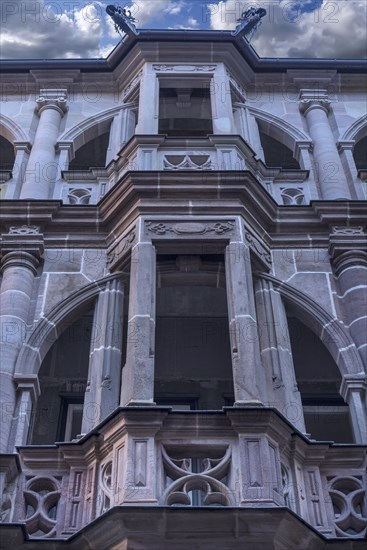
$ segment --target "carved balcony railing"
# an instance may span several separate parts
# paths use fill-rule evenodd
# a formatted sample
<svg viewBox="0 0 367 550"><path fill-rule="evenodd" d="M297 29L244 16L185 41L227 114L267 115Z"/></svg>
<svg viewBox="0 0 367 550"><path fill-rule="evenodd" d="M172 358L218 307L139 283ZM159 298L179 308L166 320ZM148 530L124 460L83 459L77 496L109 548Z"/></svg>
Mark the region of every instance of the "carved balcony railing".
<svg viewBox="0 0 367 550"><path fill-rule="evenodd" d="M367 531L366 484L366 446L311 442L297 432L273 409L251 409L229 408L219 412L171 411L168 407L144 409L121 409L111 418L90 434L77 441L49 446L32 446L19 448L19 455L3 455L0 462L3 488L2 521L8 523L24 523L30 538L67 538L98 517L118 506L228 508L274 510L285 507L325 537L363 539Z"/></svg>

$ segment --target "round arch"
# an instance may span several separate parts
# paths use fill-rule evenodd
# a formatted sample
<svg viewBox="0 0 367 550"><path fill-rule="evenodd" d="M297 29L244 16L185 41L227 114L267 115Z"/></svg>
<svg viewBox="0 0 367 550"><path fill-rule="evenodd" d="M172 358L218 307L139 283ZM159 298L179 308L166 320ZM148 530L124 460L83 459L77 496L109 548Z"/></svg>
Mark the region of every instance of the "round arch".
<svg viewBox="0 0 367 550"><path fill-rule="evenodd" d="M348 129L344 132L343 136L341 136L339 141L349 141L353 140L356 142L360 141L363 138L367 136L367 113L357 120L350 125Z"/></svg>
<svg viewBox="0 0 367 550"><path fill-rule="evenodd" d="M261 274L261 277L269 281L273 284L274 289L278 291L291 312L311 330L318 336L331 355L339 369L341 375L352 374L356 374L364 371L363 363L354 342L346 330L338 320L334 318L322 307L318 304L310 297L288 284L268 274Z"/></svg>
<svg viewBox="0 0 367 550"><path fill-rule="evenodd" d="M73 323L92 306L99 293L103 290L108 282L121 277L122 273L115 273L92 283L72 293L67 299L60 302L54 306L48 314L40 320L23 345L18 356L15 372L20 372L24 374L37 374L48 351L64 330Z"/></svg>
<svg viewBox="0 0 367 550"><path fill-rule="evenodd" d="M249 107L248 110L255 118L259 126L259 128L262 132L283 143L296 155L297 142L308 143L311 145L312 141L308 135L286 121L272 114L260 110L253 107Z"/></svg>
<svg viewBox="0 0 367 550"><path fill-rule="evenodd" d="M8 117L4 115L0 115L0 135L6 139L13 144L16 141L22 141L29 142L29 137L24 131L21 127Z"/></svg>
<svg viewBox="0 0 367 550"><path fill-rule="evenodd" d="M128 105L124 106L119 105L90 117L74 126L59 137L59 142L73 142L73 150L74 154L81 147L93 139L98 137L107 132L113 119L124 107L128 108Z"/></svg>

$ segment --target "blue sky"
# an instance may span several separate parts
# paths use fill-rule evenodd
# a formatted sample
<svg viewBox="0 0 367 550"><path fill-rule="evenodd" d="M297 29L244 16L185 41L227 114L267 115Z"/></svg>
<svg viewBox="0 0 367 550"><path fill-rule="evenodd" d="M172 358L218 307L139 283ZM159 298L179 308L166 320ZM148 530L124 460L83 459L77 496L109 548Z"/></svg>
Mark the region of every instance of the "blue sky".
<svg viewBox="0 0 367 550"><path fill-rule="evenodd" d="M301 1L279 0L247 1L237 0L135 0L118 2L121 7L129 7L136 18L137 28L202 29L233 30L242 11L251 6L262 7L268 10L262 25L252 40L252 45L261 57L294 57L367 58L366 14L367 10L367 0L305 0ZM49 58L106 57L121 38L114 30L112 21L105 12L106 5L112 1L54 0L0 0L2 34L0 44L0 57L5 58Z"/></svg>

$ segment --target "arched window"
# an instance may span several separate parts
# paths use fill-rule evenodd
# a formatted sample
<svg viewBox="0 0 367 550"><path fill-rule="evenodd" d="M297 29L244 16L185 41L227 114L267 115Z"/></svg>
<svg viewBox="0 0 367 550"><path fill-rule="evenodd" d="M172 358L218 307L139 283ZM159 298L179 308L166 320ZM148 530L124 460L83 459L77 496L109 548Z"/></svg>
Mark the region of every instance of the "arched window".
<svg viewBox="0 0 367 550"><path fill-rule="evenodd" d="M109 141L109 129L108 131L92 139L83 145L77 150L74 158L69 165L69 170L88 170L93 167L105 167L106 163L106 158Z"/></svg>
<svg viewBox="0 0 367 550"><path fill-rule="evenodd" d="M294 158L293 153L289 147L284 144L273 137L264 133L265 132L260 131L260 136L261 144L264 150L265 162L268 167L280 167L284 169L300 169L300 166L297 160Z"/></svg>
<svg viewBox="0 0 367 550"><path fill-rule="evenodd" d="M39 377L41 393L36 406L33 425L31 427L29 444L52 444L56 441L70 441L81 433L84 395L86 387L88 374L89 354L93 315L91 311L75 322L64 331L52 346L44 359L39 372Z"/></svg>
<svg viewBox="0 0 367 550"><path fill-rule="evenodd" d="M312 331L298 319L294 317L289 317L288 322L293 359L298 388L301 394L306 430L312 439L332 441L342 443L354 441L348 406L341 397L339 391L342 379L338 367L328 351L316 334Z"/></svg>
<svg viewBox="0 0 367 550"><path fill-rule="evenodd" d="M12 171L15 160L14 148L11 142L4 137L0 135L0 170L7 171Z"/></svg>
<svg viewBox="0 0 367 550"><path fill-rule="evenodd" d="M359 170L367 170L367 136L365 136L356 143L354 147L353 154L354 160L358 171Z"/></svg>

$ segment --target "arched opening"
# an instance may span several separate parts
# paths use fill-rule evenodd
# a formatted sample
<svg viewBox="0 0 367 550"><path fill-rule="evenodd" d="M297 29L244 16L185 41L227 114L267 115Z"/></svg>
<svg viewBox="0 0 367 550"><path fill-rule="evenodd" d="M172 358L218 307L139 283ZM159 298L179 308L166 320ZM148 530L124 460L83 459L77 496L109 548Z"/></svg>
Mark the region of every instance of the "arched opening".
<svg viewBox="0 0 367 550"><path fill-rule="evenodd" d="M7 139L4 136L0 135L0 171L11 171L13 168L15 160L15 156L13 144Z"/></svg>
<svg viewBox="0 0 367 550"><path fill-rule="evenodd" d="M260 139L263 149L265 158L265 162L268 167L280 167L283 169L301 169L298 161L294 158L292 150L285 144L260 130Z"/></svg>
<svg viewBox="0 0 367 550"><path fill-rule="evenodd" d="M157 255L157 287L155 373L155 401L159 404L170 405L177 409L219 409L226 405L233 405L233 381L229 337L227 303L223 255Z"/></svg>
<svg viewBox="0 0 367 550"><path fill-rule="evenodd" d="M296 317L288 317L288 322L292 352L296 378L301 397L306 428L312 439L332 441L339 443L354 442L348 407L340 395L339 390L342 379L339 369L329 352L316 334Z"/></svg>
<svg viewBox="0 0 367 550"><path fill-rule="evenodd" d="M89 311L68 327L64 331L51 347L45 357L40 368L39 377L41 392L36 405L28 443L41 445L52 444L56 441L70 441L81 433L84 395L87 383L90 345L93 317L93 311Z"/></svg>
<svg viewBox="0 0 367 550"><path fill-rule="evenodd" d="M356 143L354 147L353 154L354 160L358 171L359 170L367 170L367 136L365 136Z"/></svg>
<svg viewBox="0 0 367 550"><path fill-rule="evenodd" d="M107 151L109 143L109 127L108 130L101 134L93 138L83 145L76 151L74 159L69 163L69 171L73 170L77 171L84 170L88 170L95 167L105 167Z"/></svg>

